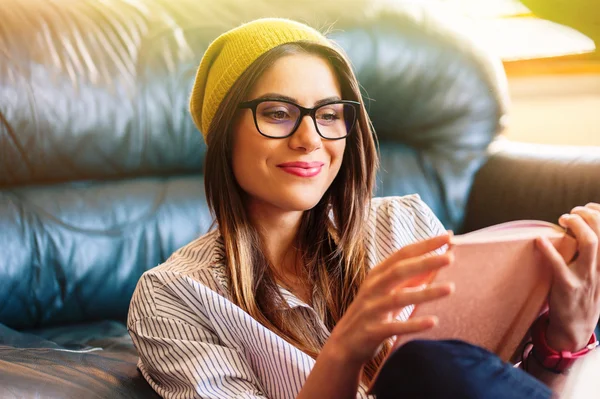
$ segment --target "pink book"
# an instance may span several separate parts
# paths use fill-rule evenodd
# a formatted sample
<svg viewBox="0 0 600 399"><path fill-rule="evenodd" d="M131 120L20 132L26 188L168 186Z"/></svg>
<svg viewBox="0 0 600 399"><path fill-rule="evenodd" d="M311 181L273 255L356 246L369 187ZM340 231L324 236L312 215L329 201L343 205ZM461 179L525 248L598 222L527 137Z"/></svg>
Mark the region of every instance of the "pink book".
<svg viewBox="0 0 600 399"><path fill-rule="evenodd" d="M576 240L561 227L548 222L526 220L504 223L462 235L455 236L450 240L456 257L454 264L439 271L411 281L405 286L423 287L433 282L454 281L456 288L454 294L441 300L416 306L410 317L436 315L439 319L439 325L429 331L408 336L397 336L391 352L409 340L416 339L458 339L483 347L496 354L505 361L509 361L519 346L531 325L545 306L551 283L551 267L535 245L535 239L540 236L547 236L564 258L570 262L576 255ZM376 376L371 383L373 387Z"/></svg>

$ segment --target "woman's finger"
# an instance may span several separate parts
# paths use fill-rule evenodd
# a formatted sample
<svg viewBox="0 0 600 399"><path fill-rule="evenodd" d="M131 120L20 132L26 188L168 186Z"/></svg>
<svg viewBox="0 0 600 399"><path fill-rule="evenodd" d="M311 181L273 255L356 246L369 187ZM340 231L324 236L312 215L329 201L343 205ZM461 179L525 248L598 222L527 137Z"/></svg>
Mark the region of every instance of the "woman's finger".
<svg viewBox="0 0 600 399"><path fill-rule="evenodd" d="M399 310L407 306L412 305L420 304L445 297L451 294L455 289L453 283L436 283L422 289L417 290L405 289L401 289L383 296L375 300L371 308L373 312L389 312L395 310Z"/></svg>
<svg viewBox="0 0 600 399"><path fill-rule="evenodd" d="M592 202L591 202L587 204L586 203L586 207L597 211L600 212L600 204Z"/></svg>
<svg viewBox="0 0 600 399"><path fill-rule="evenodd" d="M373 269L373 271L382 272L387 268L402 260L420 256L430 253L443 246L449 244L450 236L451 235L447 234L434 237L408 245L395 252L379 265Z"/></svg>
<svg viewBox="0 0 600 399"><path fill-rule="evenodd" d="M374 327L372 333L382 340L389 338L396 335L401 335L412 334L428 330L434 327L438 324L438 318L435 316L423 316L412 318L406 321L394 321L381 323Z"/></svg>
<svg viewBox="0 0 600 399"><path fill-rule="evenodd" d="M594 207L575 207L571 212L580 216L587 224L591 228L595 235L595 255L590 265L588 270L593 274L596 270L600 270L600 246L599 242L600 236L600 211L595 210ZM590 250L593 252L593 249Z"/></svg>
<svg viewBox="0 0 600 399"><path fill-rule="evenodd" d="M369 283L369 290L376 294L387 293L410 279L420 275L425 276L451 264L455 258L452 250L441 255L423 256L409 259L398 262L392 267L388 267L386 271L376 276Z"/></svg>
<svg viewBox="0 0 600 399"><path fill-rule="evenodd" d="M578 246L578 257L575 263L580 271L586 274L590 273L592 267L595 268L597 255L598 237L592 229L579 214L562 215L558 222L563 226L571 230L575 236Z"/></svg>
<svg viewBox="0 0 600 399"><path fill-rule="evenodd" d="M561 255L551 242L545 237L539 237L536 241L536 245L550 265L552 267L553 271L554 280L557 281L564 282L568 281L571 272L568 266Z"/></svg>
<svg viewBox="0 0 600 399"><path fill-rule="evenodd" d="M595 210L591 207L576 207L570 212L581 216L588 225L594 232L596 234L596 238L600 236L600 211Z"/></svg>

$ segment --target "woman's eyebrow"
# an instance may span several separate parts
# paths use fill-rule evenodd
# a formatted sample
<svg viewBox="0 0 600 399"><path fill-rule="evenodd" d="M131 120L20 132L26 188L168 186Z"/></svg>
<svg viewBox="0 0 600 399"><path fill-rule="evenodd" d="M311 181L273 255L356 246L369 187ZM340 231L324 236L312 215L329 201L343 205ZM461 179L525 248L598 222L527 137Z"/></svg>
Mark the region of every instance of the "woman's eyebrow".
<svg viewBox="0 0 600 399"><path fill-rule="evenodd" d="M279 100L288 101L293 103L298 104L298 100L292 97L276 93L267 93L255 98L260 99ZM342 99L338 96L331 96L326 98L319 100L315 102L314 107L330 102L335 101L339 101Z"/></svg>
<svg viewBox="0 0 600 399"><path fill-rule="evenodd" d="M316 107L320 105L335 101L339 101L342 99L338 96L331 96L317 101L315 102L314 107Z"/></svg>

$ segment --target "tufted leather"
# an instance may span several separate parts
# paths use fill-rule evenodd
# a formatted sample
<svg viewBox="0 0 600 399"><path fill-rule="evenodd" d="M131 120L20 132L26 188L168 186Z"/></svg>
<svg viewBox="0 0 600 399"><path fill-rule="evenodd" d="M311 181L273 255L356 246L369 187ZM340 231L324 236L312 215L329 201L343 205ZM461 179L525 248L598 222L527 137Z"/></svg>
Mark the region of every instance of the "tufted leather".
<svg viewBox="0 0 600 399"><path fill-rule="evenodd" d="M325 29L347 51L363 88L364 97L380 141L381 171L378 176L378 195L420 194L449 229L460 227L473 176L487 157L486 149L501 126L506 107L506 84L500 63L458 30L447 26L430 10L407 2L400 7L386 1L349 0L281 2L272 0L252 1L252 8L233 0L210 2L193 0L95 1L4 0L0 9L0 244L5 253L0 264L0 371L0 385L14 383L14 392L36 394L35 380L47 386L50 394L59 393L61 383L77 380L69 387L74 398L96 383L79 377L99 373L102 384L116 379L110 398L145 393L137 384L133 357L122 364L111 358L121 351L68 355L61 350L86 341L68 336L70 328L87 336L104 330L80 325L88 322L124 319L134 286L142 272L164 261L174 250L207 231L211 222L204 195L202 177L205 147L188 114L187 101L196 67L208 43L225 30L243 21L262 16L291 17ZM57 334L44 337L49 326L61 329ZM41 341L44 350L31 351Z"/></svg>

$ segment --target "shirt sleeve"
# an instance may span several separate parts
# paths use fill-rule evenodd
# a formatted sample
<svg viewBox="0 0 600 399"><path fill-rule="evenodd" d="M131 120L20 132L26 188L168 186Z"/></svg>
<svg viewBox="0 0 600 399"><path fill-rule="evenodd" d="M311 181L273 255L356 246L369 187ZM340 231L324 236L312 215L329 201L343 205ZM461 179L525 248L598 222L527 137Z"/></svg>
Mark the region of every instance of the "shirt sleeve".
<svg viewBox="0 0 600 399"><path fill-rule="evenodd" d="M426 203L422 201L418 194L404 196L375 198L371 202L371 208L367 225L368 230L367 239L367 250L370 267L375 266L404 246L436 236L446 234L445 228ZM442 247L436 253L444 253L446 248Z"/></svg>
<svg viewBox="0 0 600 399"><path fill-rule="evenodd" d="M164 398L266 398L257 385L251 368L240 351L224 346L197 309L192 309L186 304L184 282L175 279L167 284L161 280L157 281L155 276L143 275L139 282L131 302L128 320L128 329L140 357L138 367L145 378L156 392Z"/></svg>

